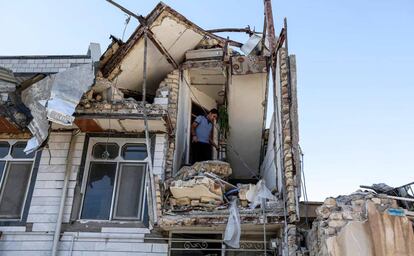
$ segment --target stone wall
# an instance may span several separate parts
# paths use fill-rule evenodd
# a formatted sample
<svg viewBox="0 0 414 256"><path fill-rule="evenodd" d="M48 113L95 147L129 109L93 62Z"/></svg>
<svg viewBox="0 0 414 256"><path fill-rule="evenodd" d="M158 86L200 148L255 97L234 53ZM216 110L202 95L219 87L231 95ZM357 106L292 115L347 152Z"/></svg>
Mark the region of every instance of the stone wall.
<svg viewBox="0 0 414 256"><path fill-rule="evenodd" d="M387 213L389 208L398 208L396 201L373 193L358 192L347 196L340 196L336 198L327 198L322 206L316 209L317 218L313 223L312 228L308 234L307 241L310 256L361 255L414 255L414 238L412 224L410 220L404 216L393 216Z"/></svg>
<svg viewBox="0 0 414 256"><path fill-rule="evenodd" d="M287 199L286 205L290 224L298 221L298 216L296 204L297 198L296 183L296 172L297 166L295 166L294 153L294 148L292 137L293 134L291 108L291 99L292 95L289 83L289 78L288 58L286 49L282 48L279 53L280 63L280 74L281 94L282 128L283 152L283 166L285 182L285 187L287 196L286 201Z"/></svg>
<svg viewBox="0 0 414 256"><path fill-rule="evenodd" d="M167 119L169 134L167 144L168 142L168 146L166 154L166 159L165 172L164 176L166 180L171 177L173 172L173 165L175 146L175 134L177 121L178 105L178 100L179 84L180 74L179 70L175 70L168 74L167 76L160 84L158 91L164 90L168 90L168 106L167 110L168 114Z"/></svg>

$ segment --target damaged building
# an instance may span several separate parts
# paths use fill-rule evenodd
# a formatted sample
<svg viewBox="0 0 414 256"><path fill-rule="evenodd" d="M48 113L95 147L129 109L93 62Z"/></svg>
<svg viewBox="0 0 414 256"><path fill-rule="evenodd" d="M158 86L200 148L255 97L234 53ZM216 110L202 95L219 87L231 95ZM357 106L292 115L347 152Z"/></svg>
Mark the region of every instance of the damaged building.
<svg viewBox="0 0 414 256"><path fill-rule="evenodd" d="M112 42L102 54L98 44L91 44L86 55L60 56L0 56L0 249L1 255L295 255L301 251L296 226L301 220L300 189L300 160L296 89L296 57L288 53L286 22L276 37L270 1L264 2L265 23L263 31L255 32L247 28L237 30L249 35L248 41L242 43L217 35L221 30L204 30L167 5L160 3L145 17L126 12L139 20L140 24L126 42L112 36ZM204 115L212 108L219 109L219 120L214 125L213 139L220 148L212 152L213 160L192 163L191 124L197 116Z"/></svg>

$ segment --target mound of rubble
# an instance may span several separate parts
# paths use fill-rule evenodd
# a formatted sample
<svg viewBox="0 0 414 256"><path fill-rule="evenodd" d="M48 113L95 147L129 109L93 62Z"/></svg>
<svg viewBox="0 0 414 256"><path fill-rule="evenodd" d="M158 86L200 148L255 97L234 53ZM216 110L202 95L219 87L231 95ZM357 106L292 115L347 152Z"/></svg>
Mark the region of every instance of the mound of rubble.
<svg viewBox="0 0 414 256"><path fill-rule="evenodd" d="M343 256L364 255L388 256L393 255L414 255L414 237L413 233L412 212L400 207L394 199L390 199L387 195L377 194L370 192L359 192L346 196L340 196L336 198L327 198L322 205L316 210L317 218L313 224L312 228L307 237L307 243L310 256L334 256L339 255Z"/></svg>
<svg viewBox="0 0 414 256"><path fill-rule="evenodd" d="M259 190L263 190L264 182L259 182L258 185L252 184L237 184L237 186L231 184L227 181L232 173L232 169L229 163L213 160L198 162L191 166L185 166L180 169L171 181L167 182L166 189L169 205L169 211L174 212L179 212L195 210L208 211L227 209L231 198L237 197L240 205L245 208L250 204L253 209L260 203L256 203ZM268 191L267 198L273 198L273 195Z"/></svg>

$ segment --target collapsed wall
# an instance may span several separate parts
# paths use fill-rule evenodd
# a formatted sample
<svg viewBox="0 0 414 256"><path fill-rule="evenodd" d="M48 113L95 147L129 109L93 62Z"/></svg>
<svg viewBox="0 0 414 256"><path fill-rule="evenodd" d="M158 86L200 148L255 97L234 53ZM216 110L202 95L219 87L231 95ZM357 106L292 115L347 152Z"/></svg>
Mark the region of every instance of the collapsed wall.
<svg viewBox="0 0 414 256"><path fill-rule="evenodd" d="M343 256L366 255L386 256L397 255L414 255L414 246L413 223L405 214L393 214L393 212L405 213L404 209L399 208L396 201L383 195L365 192L359 192L346 196L340 196L336 198L327 198L322 206L316 210L317 218L313 223L312 229L308 232L307 241L310 256L323 256L327 255L334 256L339 255Z"/></svg>

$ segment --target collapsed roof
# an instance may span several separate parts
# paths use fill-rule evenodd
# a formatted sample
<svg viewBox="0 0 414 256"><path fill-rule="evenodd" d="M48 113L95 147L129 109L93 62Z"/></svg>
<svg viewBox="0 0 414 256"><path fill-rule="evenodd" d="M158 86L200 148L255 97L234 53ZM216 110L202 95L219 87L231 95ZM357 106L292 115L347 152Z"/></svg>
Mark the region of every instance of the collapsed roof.
<svg viewBox="0 0 414 256"><path fill-rule="evenodd" d="M136 71L143 70L144 56L144 33L147 25L148 31L148 77L147 82L149 93L154 93L158 85L167 74L179 66L183 62L186 52L204 44L204 47L224 47L227 40L204 30L168 6L163 3L159 3L151 13L145 18L146 26L140 25L125 43L115 39L113 41L101 58L100 67L100 75L111 80L116 79L116 84L118 88L136 91L140 91L143 80L143 73ZM240 47L242 44L232 41L228 41L232 45Z"/></svg>

